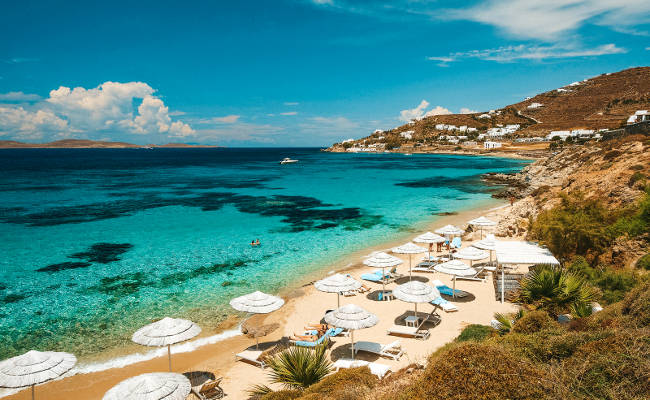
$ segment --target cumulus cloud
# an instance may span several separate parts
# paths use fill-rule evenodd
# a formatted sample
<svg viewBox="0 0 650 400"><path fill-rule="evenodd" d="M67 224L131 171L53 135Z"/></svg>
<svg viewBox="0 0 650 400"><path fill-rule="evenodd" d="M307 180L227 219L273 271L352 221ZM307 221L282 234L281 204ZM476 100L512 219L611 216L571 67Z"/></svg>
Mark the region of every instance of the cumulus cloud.
<svg viewBox="0 0 650 400"><path fill-rule="evenodd" d="M13 135L18 138L42 137L45 133L61 135L74 133L95 134L99 133L122 132L139 135L157 135L167 137L186 137L195 133L191 126L181 121L173 121L168 108L160 98L154 95L155 90L144 82L132 82L122 83L109 81L90 89L79 87L71 88L63 86L50 92L49 97L32 105L28 108L16 107L9 109L5 106L4 113L13 117L3 120L2 130L7 134ZM13 93L12 97L21 97Z"/></svg>
<svg viewBox="0 0 650 400"><path fill-rule="evenodd" d="M405 109L400 112L399 120L403 122L409 122L414 120L418 120L430 116L451 114L451 111L441 106L437 106L430 110L426 111L430 104L427 100L422 100L418 106L412 109Z"/></svg>
<svg viewBox="0 0 650 400"><path fill-rule="evenodd" d="M0 93L0 102L29 102L41 100L41 96L34 94L27 94L21 91L13 91L15 92Z"/></svg>
<svg viewBox="0 0 650 400"><path fill-rule="evenodd" d="M592 48L577 48L573 46L565 45L527 45L522 44L514 46L505 46L491 49L475 50L464 52L456 52L443 57L429 57L428 59L434 61L440 61L439 66L447 66L448 63L465 59L477 59L502 63L511 62L519 60L528 60L539 61L547 59L555 59L585 57L592 57L606 55L627 53L626 49L618 47L614 44L606 44Z"/></svg>
<svg viewBox="0 0 650 400"><path fill-rule="evenodd" d="M460 110L460 114L473 114L479 112L471 109L466 107L462 107Z"/></svg>

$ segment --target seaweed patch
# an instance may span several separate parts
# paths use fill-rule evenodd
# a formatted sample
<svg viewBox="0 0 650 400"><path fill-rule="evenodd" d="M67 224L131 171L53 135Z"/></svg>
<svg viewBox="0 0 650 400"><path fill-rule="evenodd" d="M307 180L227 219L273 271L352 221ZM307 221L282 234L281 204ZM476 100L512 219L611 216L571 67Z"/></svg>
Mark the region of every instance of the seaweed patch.
<svg viewBox="0 0 650 400"><path fill-rule="evenodd" d="M40 268L35 271L40 272L57 272L65 270L72 269L85 268L90 266L93 264L86 262L63 262L61 263L53 264Z"/></svg>
<svg viewBox="0 0 650 400"><path fill-rule="evenodd" d="M119 256L131 249L134 245L127 243L95 243L86 251L73 254L68 257L72 258L83 259L89 262L93 262L106 264L120 260Z"/></svg>

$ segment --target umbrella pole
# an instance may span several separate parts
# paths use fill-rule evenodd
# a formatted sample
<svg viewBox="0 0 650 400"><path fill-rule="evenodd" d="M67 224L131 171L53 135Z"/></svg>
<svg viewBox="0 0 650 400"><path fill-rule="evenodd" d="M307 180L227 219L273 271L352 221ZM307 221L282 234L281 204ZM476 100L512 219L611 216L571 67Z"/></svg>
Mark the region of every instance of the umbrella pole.
<svg viewBox="0 0 650 400"><path fill-rule="evenodd" d="M505 278L504 273L504 269L502 264L502 274L501 272L502 278L501 296L501 303L504 303L504 295L505 291L504 284Z"/></svg>
<svg viewBox="0 0 650 400"><path fill-rule="evenodd" d="M413 279L412 278L412 254L409 254L409 280Z"/></svg>
<svg viewBox="0 0 650 400"><path fill-rule="evenodd" d="M256 338L256 350L260 349L259 348L259 339L256 335L255 340Z"/></svg>
<svg viewBox="0 0 650 400"><path fill-rule="evenodd" d="M337 308L340 308L340 292L337 292Z"/></svg>
<svg viewBox="0 0 650 400"><path fill-rule="evenodd" d="M32 385L31 388L32 400L36 399L35 398L35 385Z"/></svg>
<svg viewBox="0 0 650 400"><path fill-rule="evenodd" d="M354 361L354 355L355 357L354 350L354 330L350 330L351 342L351 356Z"/></svg>
<svg viewBox="0 0 650 400"><path fill-rule="evenodd" d="M170 373L172 370L171 359L171 355L170 344L168 344L168 354L169 368Z"/></svg>
<svg viewBox="0 0 650 400"><path fill-rule="evenodd" d="M417 303L414 303L415 309L415 315L416 319L418 317L417 312Z"/></svg>
<svg viewBox="0 0 650 400"><path fill-rule="evenodd" d="M382 268L382 300L383 300L385 292L385 270L383 266Z"/></svg>
<svg viewBox="0 0 650 400"><path fill-rule="evenodd" d="M456 275L454 275L453 278L453 285L452 294L452 298L455 298L455 289L456 279Z"/></svg>

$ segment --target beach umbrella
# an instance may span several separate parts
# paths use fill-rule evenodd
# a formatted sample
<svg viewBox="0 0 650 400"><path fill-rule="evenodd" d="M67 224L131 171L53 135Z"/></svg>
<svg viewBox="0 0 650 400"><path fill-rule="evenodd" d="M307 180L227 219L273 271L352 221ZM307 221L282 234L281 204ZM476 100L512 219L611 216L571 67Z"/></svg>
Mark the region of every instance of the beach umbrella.
<svg viewBox="0 0 650 400"><path fill-rule="evenodd" d="M438 290L420 281L410 281L401 285L400 285L393 289L393 294L396 298L405 302L414 303L415 309L415 315L417 318L417 303L429 303L441 295Z"/></svg>
<svg viewBox="0 0 650 400"><path fill-rule="evenodd" d="M468 260L470 261L470 267L473 265L473 261L478 260L484 259L488 257L488 252L479 249L474 247L468 247L464 248L453 254L454 258Z"/></svg>
<svg viewBox="0 0 650 400"><path fill-rule="evenodd" d="M481 231L481 240L483 237L483 227L497 226L497 223L483 216L480 217L469 221L468 224L480 227Z"/></svg>
<svg viewBox="0 0 650 400"><path fill-rule="evenodd" d="M433 267L435 271L441 272L446 274L453 275L453 286L452 297L455 297L455 292L456 276L470 276L476 274L476 270L471 267L465 263L457 259L454 259L447 262L439 264Z"/></svg>
<svg viewBox="0 0 650 400"><path fill-rule="evenodd" d="M350 276L337 273L327 277L314 283L315 288L322 292L337 293L337 308L340 307L340 293L352 290L355 290L361 287L361 283Z"/></svg>
<svg viewBox="0 0 650 400"><path fill-rule="evenodd" d="M68 371L76 364L77 360L73 354L62 352L43 352L31 350L26 353L0 362L0 387L11 388L19 388L31 386L32 399L35 399L35 385L54 379L62 375Z"/></svg>
<svg viewBox="0 0 650 400"><path fill-rule="evenodd" d="M494 234L488 234L485 238L479 241L473 243L471 246L480 249L484 250L488 250L490 253L490 263L492 263L492 252L496 250L496 240Z"/></svg>
<svg viewBox="0 0 650 400"><path fill-rule="evenodd" d="M132 341L139 344L147 346L167 346L168 350L169 370L172 371L171 362L171 345L188 340L196 336L201 332L201 328L193 322L188 320L165 317L165 318L145 326L136 331L132 336Z"/></svg>
<svg viewBox="0 0 650 400"><path fill-rule="evenodd" d="M447 225L443 227L436 230L435 231L437 234L445 236L455 236L462 235L464 231L452 225Z"/></svg>
<svg viewBox="0 0 650 400"><path fill-rule="evenodd" d="M365 265L382 269L382 293L385 292L385 273L384 269L402 264L402 260L398 258L388 254L384 252L378 252L373 254L362 262Z"/></svg>
<svg viewBox="0 0 650 400"><path fill-rule="evenodd" d="M427 251L426 249L410 242L405 244L398 247L392 249L393 253L405 254L409 254L409 274L411 278L413 272L411 271L412 265L412 254L419 254Z"/></svg>
<svg viewBox="0 0 650 400"><path fill-rule="evenodd" d="M442 243L446 241L447 240L443 237L437 234L431 232L427 232L423 234L416 237L413 241L417 243L424 243L431 244ZM431 255L429 250L428 256L429 254L429 260L431 260Z"/></svg>
<svg viewBox="0 0 650 400"><path fill-rule="evenodd" d="M266 314L275 311L284 305L284 300L279 297L267 294L256 290L255 292L232 299L229 303L235 310L251 313L260 314ZM256 348L259 348L259 340L256 336Z"/></svg>
<svg viewBox="0 0 650 400"><path fill-rule="evenodd" d="M191 384L188 378L181 374L175 373L147 373L124 380L106 392L102 399L109 400L185 400L191 390Z"/></svg>
<svg viewBox="0 0 650 400"><path fill-rule="evenodd" d="M324 318L326 323L341 328L350 330L350 334L352 347L352 359L354 359L354 330L369 328L377 324L379 320L377 316L354 304L348 304L331 312L326 314Z"/></svg>

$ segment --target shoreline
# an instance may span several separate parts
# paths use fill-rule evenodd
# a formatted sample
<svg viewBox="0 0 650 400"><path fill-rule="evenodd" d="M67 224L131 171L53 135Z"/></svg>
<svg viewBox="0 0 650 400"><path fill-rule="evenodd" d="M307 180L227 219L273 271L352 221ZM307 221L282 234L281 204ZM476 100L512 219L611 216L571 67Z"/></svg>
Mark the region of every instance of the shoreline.
<svg viewBox="0 0 650 400"><path fill-rule="evenodd" d="M281 339L283 329L299 329L287 325L287 321L293 313L292 309L309 300L311 283L331 272L342 272L355 273L368 268L361 263L362 258L373 252L389 249L423 232L448 224L465 225L467 221L480 215L497 212L507 206L506 201L490 198L477 205L458 211L452 215L434 215L419 223L391 240L366 246L340 257L318 269L297 279L278 294L286 300L287 304L281 309L269 315L254 315L247 320L258 324L275 322L280 324L280 329L264 338L273 341ZM73 369L73 374L38 386L36 390L47 394L38 398L53 399L66 399L84 392L84 398L101 398L104 392L122 380L142 373L166 370L166 349L146 348L146 350L87 363L82 363ZM217 331L190 341L172 346L172 363L175 371L218 370L221 375L228 376L228 372L236 366L233 349L241 351L255 342L238 332L244 319L238 318L234 314L218 325ZM15 399L21 398L18 391L0 389L0 398Z"/></svg>

